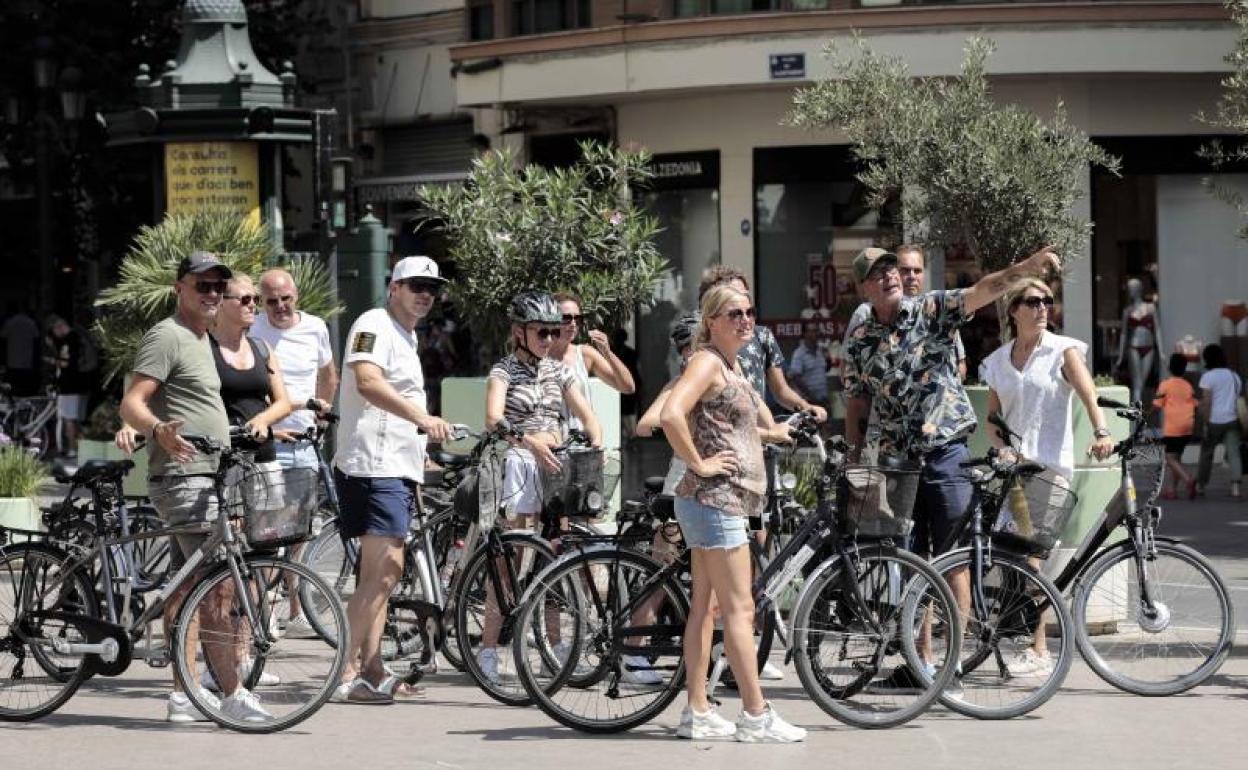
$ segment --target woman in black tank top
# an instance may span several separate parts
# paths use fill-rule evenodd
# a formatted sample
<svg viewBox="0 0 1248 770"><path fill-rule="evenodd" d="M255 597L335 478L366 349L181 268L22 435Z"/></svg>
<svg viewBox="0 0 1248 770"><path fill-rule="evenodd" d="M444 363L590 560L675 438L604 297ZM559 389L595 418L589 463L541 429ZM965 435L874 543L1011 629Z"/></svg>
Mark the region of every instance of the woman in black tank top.
<svg viewBox="0 0 1248 770"><path fill-rule="evenodd" d="M267 434L271 426L292 412L281 375L279 362L265 343L245 336L253 323L258 296L249 277L236 274L229 282L211 334L213 355L221 382L221 395L231 425L246 425L257 438ZM276 461L274 442L270 439L255 453L256 462Z"/></svg>

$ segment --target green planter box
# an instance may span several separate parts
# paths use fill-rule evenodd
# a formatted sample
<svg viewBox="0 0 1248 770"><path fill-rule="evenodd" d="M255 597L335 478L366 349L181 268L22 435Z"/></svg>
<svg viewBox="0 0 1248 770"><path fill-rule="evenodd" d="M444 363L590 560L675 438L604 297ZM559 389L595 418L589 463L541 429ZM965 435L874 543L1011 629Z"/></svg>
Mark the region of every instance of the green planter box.
<svg viewBox="0 0 1248 770"><path fill-rule="evenodd" d="M92 459L107 460L111 461L129 459L136 463L124 479L123 492L127 497L146 497L148 493L147 479L149 455L147 449L142 449L128 456L111 441L80 439L78 447L78 460L80 464Z"/></svg>
<svg viewBox="0 0 1248 770"><path fill-rule="evenodd" d="M42 531L42 518L36 501L23 497L21 498L0 498L0 526L8 528L25 530ZM23 542L26 538L15 535L11 537L11 542Z"/></svg>

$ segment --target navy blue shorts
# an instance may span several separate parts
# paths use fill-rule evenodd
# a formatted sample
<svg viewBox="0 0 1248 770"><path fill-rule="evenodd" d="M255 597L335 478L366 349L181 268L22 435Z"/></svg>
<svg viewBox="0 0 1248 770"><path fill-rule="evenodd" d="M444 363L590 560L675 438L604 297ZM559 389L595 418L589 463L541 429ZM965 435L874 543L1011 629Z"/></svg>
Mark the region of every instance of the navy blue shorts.
<svg viewBox="0 0 1248 770"><path fill-rule="evenodd" d="M349 476L334 468L334 477L340 503L339 528L343 537L358 537L364 535L399 538L406 538L410 526L412 499L416 489L415 483L405 479L389 477L381 478Z"/></svg>
<svg viewBox="0 0 1248 770"><path fill-rule="evenodd" d="M964 469L958 465L970 459L969 449L963 440L933 450L923 457L923 465L914 510L914 522L910 550L921 556L930 557L950 549L954 544L946 544L949 538L956 530L970 503L973 489Z"/></svg>

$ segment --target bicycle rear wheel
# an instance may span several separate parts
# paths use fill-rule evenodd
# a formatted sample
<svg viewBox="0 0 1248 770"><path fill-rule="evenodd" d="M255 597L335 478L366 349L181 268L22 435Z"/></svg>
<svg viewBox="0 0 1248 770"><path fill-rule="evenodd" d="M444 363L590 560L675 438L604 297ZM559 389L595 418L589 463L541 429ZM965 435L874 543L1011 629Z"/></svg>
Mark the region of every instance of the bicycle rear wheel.
<svg viewBox="0 0 1248 770"><path fill-rule="evenodd" d="M525 630L513 639L513 657L526 692L546 714L567 727L590 733L617 733L645 723L664 711L681 691L684 683L683 637L689 609L686 592L672 576L656 577L662 568L649 557L625 549L589 551L569 557L541 575L518 614L516 628Z"/></svg>
<svg viewBox="0 0 1248 770"><path fill-rule="evenodd" d="M961 635L954 596L946 582L923 559L888 546L873 546L817 569L799 597L789 632L797 671L804 688L820 708L844 724L869 729L893 727L906 723L925 711L953 677Z"/></svg>
<svg viewBox="0 0 1248 770"><path fill-rule="evenodd" d="M54 640L81 642L86 640L71 621L40 617L31 613L56 612L93 617L99 616L93 586L81 570L65 574L70 557L55 549L34 542L0 547L0 721L30 721L54 712L74 694L86 677L85 656L57 654L51 647Z"/></svg>
<svg viewBox="0 0 1248 770"><path fill-rule="evenodd" d="M1092 669L1106 682L1127 692L1148 696L1163 696L1181 693L1204 682L1219 669L1231 651L1234 635L1233 607L1227 587L1212 565L1202 555L1185 545L1158 541L1155 557L1145 559L1141 568L1130 546L1108 551L1093 562L1077 584L1072 610L1079 651ZM1141 587L1146 586L1150 603L1144 602Z"/></svg>
<svg viewBox="0 0 1248 770"><path fill-rule="evenodd" d="M197 581L179 614L173 643L175 674L194 705L219 725L242 732L267 733L291 727L317 712L337 687L346 661L345 646L332 644L322 638L292 639L270 635L278 620L290 616L288 586L299 586L325 607L322 618L336 639L347 638L347 619L330 586L306 566L274 557L250 555L242 563L243 588L256 613L254 625L228 563L221 565ZM223 662L235 664L240 686L255 694L261 712L239 709L233 698L222 698L219 707L206 702L200 689L200 665L208 665L218 683ZM202 662L186 655L193 619L199 618L198 643L189 649L202 649L206 659Z"/></svg>
<svg viewBox="0 0 1248 770"><path fill-rule="evenodd" d="M333 589L333 604L341 606L346 603L354 592L357 578L358 544L352 539L345 544L340 535L336 519L325 523L316 537L305 546L299 560ZM306 587L300 584L300 603L304 616L315 633L330 644L337 644L338 639L334 629L333 611L328 602L330 597L320 594L319 588L310 584Z"/></svg>
<svg viewBox="0 0 1248 770"><path fill-rule="evenodd" d="M941 694L941 702L954 711L980 719L1007 719L1029 713L1047 702L1059 689L1069 670L1074 652L1072 619L1061 595L1052 582L1020 558L997 552L981 577L984 608L966 607L961 613L963 628L960 670L956 686ZM935 559L932 565L951 583L956 573L969 575L973 555L969 550L960 550ZM971 576L971 592L975 590Z"/></svg>

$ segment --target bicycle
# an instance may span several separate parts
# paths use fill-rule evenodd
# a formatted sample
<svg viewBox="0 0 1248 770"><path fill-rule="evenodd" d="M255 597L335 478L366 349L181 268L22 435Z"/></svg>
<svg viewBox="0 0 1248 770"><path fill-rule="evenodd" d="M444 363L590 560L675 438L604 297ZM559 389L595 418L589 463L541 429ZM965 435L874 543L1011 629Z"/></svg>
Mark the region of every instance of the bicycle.
<svg viewBox="0 0 1248 770"><path fill-rule="evenodd" d="M754 595L760 635L757 664L761 671L782 621L776 600L825 545L834 554L816 567L801 589L788 633L787 659L794 659L804 689L826 713L847 724L871 729L902 724L923 712L952 677L961 634L952 591L926 562L892 544L908 530L918 472L845 465L843 439L819 440L817 426L808 418L800 421L795 432L818 447L821 473L817 488L819 504L755 582ZM520 604L513 652L525 689L544 712L563 725L587 732L608 733L632 729L664 711L684 686L683 642L689 600L683 578L691 571L688 551L664 565L633 546L648 539L648 533L630 534L631 529L613 538L576 538L567 543L567 552L534 579ZM915 636L925 617L938 616L942 649L932 648L934 676L927 687L903 702L877 685L901 666L922 666ZM573 653L561 666L546 632L550 609L558 611L561 634L570 639ZM725 663L713 660L710 695Z"/></svg>
<svg viewBox="0 0 1248 770"><path fill-rule="evenodd" d="M0 545L0 721L32 721L53 712L66 702L89 675L118 676L128 669L136 652L135 643L164 611L165 602L184 585L190 587L164 650L144 650L145 662L156 667L173 663L175 676L192 705L219 725L241 732L266 733L287 728L311 716L333 693L345 664L345 650L318 640L288 640L271 631L284 609L283 587L307 582L329 597L333 590L308 568L264 553L244 553L244 538L235 532L234 520L244 513L227 492L255 479L244 451L201 436L183 436L200 451L221 456L213 487L223 505L217 520L99 539L91 548L66 550L39 540ZM134 587L129 581L115 581L106 551L140 541L181 535L206 536L142 612L134 612ZM271 719L235 716L227 711L229 700L214 702L200 689L196 658L201 647L205 664L218 682L230 664L239 664L239 685L251 691L265 672L277 674L281 684L267 689L264 704ZM101 478L119 486L132 461L88 461L74 475L78 484ZM199 648L190 647L192 628L206 605L215 608L210 618L227 618L228 630L206 625L199 635ZM346 633L346 616L335 602L331 613L340 636ZM102 601L97 600L94 577L98 563ZM31 660L45 675L27 669ZM239 648L246 651L247 661L239 660ZM41 533L17 532L37 539ZM0 528L0 541L11 531Z"/></svg>
<svg viewBox="0 0 1248 770"><path fill-rule="evenodd" d="M41 459L47 459L54 444L57 426L57 393L54 385L48 385L43 395L18 398L10 397L11 390L7 383L0 387L0 429L15 444L37 450L37 456Z"/></svg>
<svg viewBox="0 0 1248 770"><path fill-rule="evenodd" d="M1163 512L1156 502L1163 483L1164 465L1161 444L1145 437L1146 418L1139 402L1128 405L1102 397L1097 405L1113 410L1132 425L1129 435L1115 446L1122 474L1119 490L1079 548L1054 582L1061 590L1073 590L1071 609L1077 646L1084 660L1104 681L1124 691L1143 696L1165 696L1181 693L1200 685L1216 673L1231 652L1235 633L1234 610L1226 583L1208 559L1189 546L1155 533ZM1109 620L1097 621L1092 616L1098 612ZM1126 537L1115 538L1123 527Z"/></svg>
<svg viewBox="0 0 1248 770"><path fill-rule="evenodd" d="M1019 716L1042 706L1058 691L1069 670L1073 656L1073 621L1057 587L1039 569L1039 560L1047 557L1077 501L1069 486L1047 477L1045 466L1028 462L1006 462L993 448L987 457L962 463L974 489L967 511L931 564L950 584L963 577L968 592L960 600L959 623L965 627L956 686L941 693L941 702L953 711L981 719L1005 719ZM1000 429L1009 430L995 413L988 419ZM1012 532L1000 527L1004 520L1011 522ZM950 545L964 542L968 545L947 551Z"/></svg>

